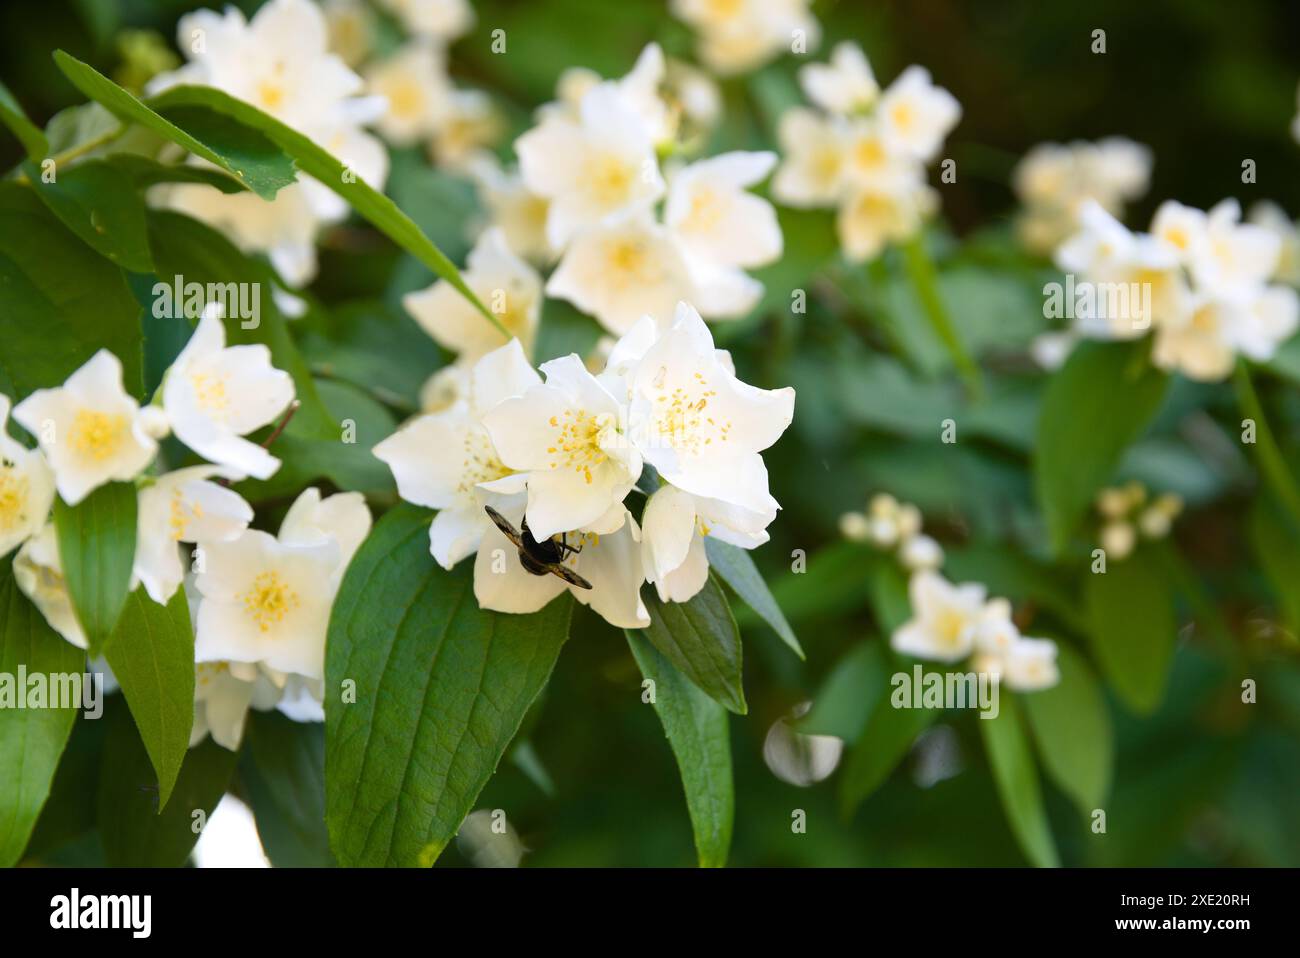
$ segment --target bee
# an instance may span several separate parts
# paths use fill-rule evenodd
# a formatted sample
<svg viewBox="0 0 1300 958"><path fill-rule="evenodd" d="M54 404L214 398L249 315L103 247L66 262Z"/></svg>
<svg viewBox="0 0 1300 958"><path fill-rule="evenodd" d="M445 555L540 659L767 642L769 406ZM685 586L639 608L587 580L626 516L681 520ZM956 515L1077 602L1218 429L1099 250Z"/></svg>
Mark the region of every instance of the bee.
<svg viewBox="0 0 1300 958"><path fill-rule="evenodd" d="M520 563L527 572L539 576L552 574L579 588L591 590L592 586L588 581L562 563L568 555L581 553L581 547L570 546L565 540L564 534L540 542L534 538L527 525L526 519L521 522L521 530L516 530L510 522L491 506L484 506L485 510L501 532L507 537L518 550Z"/></svg>

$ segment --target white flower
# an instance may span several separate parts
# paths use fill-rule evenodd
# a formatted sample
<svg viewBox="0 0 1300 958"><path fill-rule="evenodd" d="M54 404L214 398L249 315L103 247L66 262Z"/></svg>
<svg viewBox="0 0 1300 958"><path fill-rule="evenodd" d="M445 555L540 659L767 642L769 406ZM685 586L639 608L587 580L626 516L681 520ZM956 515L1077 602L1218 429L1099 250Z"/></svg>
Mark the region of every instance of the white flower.
<svg viewBox="0 0 1300 958"><path fill-rule="evenodd" d="M318 679L323 676L326 632L331 605L347 562L369 525L369 513L359 494L340 494L321 501L315 489L308 489L293 506L282 525L279 539L265 532L249 529L232 540L205 544L203 569L194 580L201 597L197 619L196 661L227 661L263 664L275 670Z"/></svg>
<svg viewBox="0 0 1300 958"><path fill-rule="evenodd" d="M380 0L381 4L395 14L407 29L413 33L446 41L451 41L467 32L473 26L475 19L474 12L469 0Z"/></svg>
<svg viewBox="0 0 1300 958"><path fill-rule="evenodd" d="M891 645L896 651L917 657L947 662L955 662L968 656L972 650L983 619L986 589L980 584L969 583L956 586L934 571L921 571L911 578L909 589L913 617L892 633Z"/></svg>
<svg viewBox="0 0 1300 958"><path fill-rule="evenodd" d="M55 492L54 478L42 454L34 450L28 450L9 436L7 429L10 407L10 398L0 393L0 559L25 541L40 532L50 512Z"/></svg>
<svg viewBox="0 0 1300 958"><path fill-rule="evenodd" d="M355 66L367 58L373 49L375 29L372 12L364 0L324 0L322 7L327 23L329 38L329 49L350 66Z"/></svg>
<svg viewBox="0 0 1300 958"><path fill-rule="evenodd" d="M728 74L740 73L760 66L784 50L790 50L798 44L800 50L814 50L820 39L820 26L808 9L810 0L673 0L672 13L699 32L699 56L706 66L719 73Z"/></svg>
<svg viewBox="0 0 1300 958"><path fill-rule="evenodd" d="M249 708L268 711L275 707L283 692L255 665L242 662L213 661L196 663L194 718L189 747L194 747L210 735L215 743L230 751L237 751L240 746Z"/></svg>
<svg viewBox="0 0 1300 958"><path fill-rule="evenodd" d="M397 53L366 71L365 78L369 91L386 99L388 108L376 125L381 134L396 146L405 146L432 138L448 105L451 87L441 52L426 42L415 41L400 49Z"/></svg>
<svg viewBox="0 0 1300 958"><path fill-rule="evenodd" d="M590 527L621 503L641 474L643 459L624 432L626 407L592 376L575 353L542 365L546 383L532 386L523 395L504 400L482 418L503 465L527 474L527 522L538 540L563 532Z"/></svg>
<svg viewBox="0 0 1300 958"><path fill-rule="evenodd" d="M920 231L923 219L937 207L937 197L933 190L922 182L918 180L906 184L884 183L879 186L860 189L847 199L841 207L836 222L837 233L846 258L854 262L860 262L876 257L888 243L906 240Z"/></svg>
<svg viewBox="0 0 1300 958"><path fill-rule="evenodd" d="M421 387L419 395L419 407L421 412L428 413L439 412L451 407L458 400L468 396L471 364L461 359L438 370L429 377Z"/></svg>
<svg viewBox="0 0 1300 958"><path fill-rule="evenodd" d="M1114 560L1122 560L1132 553L1136 543L1136 532L1134 528L1129 522L1116 520L1106 523L1103 527L1100 534L1100 543L1107 556Z"/></svg>
<svg viewBox="0 0 1300 958"><path fill-rule="evenodd" d="M834 205L839 200L845 181L849 157L847 126L838 119L825 117L809 109L796 106L782 114L778 130L778 140L785 159L774 178L772 186L773 195L784 204L800 208Z"/></svg>
<svg viewBox="0 0 1300 958"><path fill-rule="evenodd" d="M37 390L13 408L13 418L37 439L54 476L56 488L66 504L76 505L92 491L110 481L135 479L150 463L158 450L149 416L143 414L138 403L124 390L121 363L111 352L101 349L67 379L61 387Z"/></svg>
<svg viewBox="0 0 1300 958"><path fill-rule="evenodd" d="M673 325L644 354L632 378L631 433L644 455L665 481L696 496L712 499L759 514L774 512L778 505L768 492L767 473L760 454L780 437L793 418L794 389L762 390L738 380L729 362L719 355L709 331L696 310L687 303L678 304Z"/></svg>
<svg viewBox="0 0 1300 958"><path fill-rule="evenodd" d="M648 210L663 195L665 186L655 156L652 132L615 87L602 83L589 90L582 98L577 119L552 115L519 138L515 144L525 184L533 193L550 200L546 233L551 244L562 249L579 230L609 221L618 214Z"/></svg>
<svg viewBox="0 0 1300 958"><path fill-rule="evenodd" d="M279 460L243 436L275 420L294 398L294 384L289 374L272 366L269 348L259 343L226 347L225 327L220 319L209 313L200 320L193 335L164 377L161 402L177 438L209 461L260 479L269 478L279 467Z"/></svg>
<svg viewBox="0 0 1300 958"><path fill-rule="evenodd" d="M518 173L506 173L491 154L479 153L469 162L467 171L477 184L481 198L487 209L491 225L501 230L510 249L534 263L549 263L557 252L546 237L546 223L550 202L527 189Z"/></svg>
<svg viewBox="0 0 1300 958"><path fill-rule="evenodd" d="M12 566L14 579L18 587L34 604L52 628L71 644L83 649L88 648L87 638L77 618L62 570L55 527L52 522L45 525L39 533L26 541L15 556Z"/></svg>
<svg viewBox="0 0 1300 958"><path fill-rule="evenodd" d="M563 563L591 584L591 590L570 585L550 573L538 575L526 571L518 560L518 551L494 525L485 533L475 561L474 590L481 608L508 613L534 613L566 589L613 625L620 628L644 628L651 623L639 591L644 580L637 522L620 503L615 505L593 526L566 533L566 542L582 551L567 556ZM502 515L518 529L524 514L522 495L512 504L502 504ZM529 521L530 528L540 540L548 537L536 533Z"/></svg>
<svg viewBox="0 0 1300 958"><path fill-rule="evenodd" d="M215 475L236 481L245 478L240 473L217 466L201 465L167 473L140 489L138 501L137 541L133 572L155 602L166 605L184 581L185 572L178 544L228 541L244 531L253 517L253 510L238 493L209 480Z"/></svg>
<svg viewBox="0 0 1300 958"><path fill-rule="evenodd" d="M511 251L501 230L493 228L484 233L468 256L467 268L462 275L464 281L507 331L523 343L525 352L531 352L541 311L542 289L540 276L531 266ZM445 280L439 280L425 290L409 293L402 298L407 311L436 342L470 362L504 344L502 334L458 291Z"/></svg>
<svg viewBox="0 0 1300 958"><path fill-rule="evenodd" d="M646 579L655 585L661 601L686 602L701 590L707 581L709 567L703 538L710 535L746 549L751 549L767 541L766 528L775 517L775 507L764 513L755 513L720 502L694 496L665 483L648 498L642 521L642 555Z"/></svg>
<svg viewBox="0 0 1300 958"><path fill-rule="evenodd" d="M1151 360L1160 368L1181 371L1190 378L1203 381L1219 381L1230 373L1235 363L1234 332L1243 322L1244 309L1236 304L1199 295L1186 313L1162 324L1157 330Z"/></svg>
<svg viewBox="0 0 1300 958"><path fill-rule="evenodd" d="M945 138L961 118L961 106L950 92L933 84L928 69L913 65L902 72L881 95L878 109L884 135L901 151L924 162L934 159Z"/></svg>
<svg viewBox="0 0 1300 958"><path fill-rule="evenodd" d="M832 50L829 64L810 63L800 68L798 76L800 84L805 94L814 104L831 113L846 115L867 110L874 106L880 94L880 90L869 62L857 44L845 41L837 44Z"/></svg>
<svg viewBox="0 0 1300 958"><path fill-rule="evenodd" d="M477 549L486 530L492 525L483 508L493 500L478 486L513 474L499 459L490 435L481 422L484 414L511 396L519 396L542 381L529 364L517 339L483 356L471 369L465 395L443 411L415 418L375 447L373 454L392 469L401 499L438 510L430 529L431 554L447 570Z"/></svg>
<svg viewBox="0 0 1300 958"><path fill-rule="evenodd" d="M905 567L912 571L929 570L938 569L944 562L944 553L938 542L928 535L918 534L906 539L900 548L899 557Z"/></svg>
<svg viewBox="0 0 1300 958"><path fill-rule="evenodd" d="M665 207L665 224L681 245L693 281L695 302L704 316L739 316L751 309L762 293L762 284L748 277L742 269L763 266L779 258L784 241L774 208L765 200L745 191L763 180L775 166L778 157L769 152L732 152L699 161L680 170L672 179Z"/></svg>
<svg viewBox="0 0 1300 958"><path fill-rule="evenodd" d="M1191 273L1199 288L1218 296L1235 298L1248 297L1262 288L1275 271L1281 254L1281 244L1277 236L1263 227L1249 223L1242 223L1240 205L1234 200L1223 200L1206 214L1206 242L1198 249L1194 249L1190 264Z"/></svg>
<svg viewBox="0 0 1300 958"><path fill-rule="evenodd" d="M453 89L449 95L443 112L439 119L430 150L433 160L440 166L456 172L464 172L471 161L483 148L497 140L504 124L489 95L477 89Z"/></svg>
<svg viewBox="0 0 1300 958"><path fill-rule="evenodd" d="M1278 237L1281 249L1278 265L1270 279L1293 286L1300 285L1300 233L1296 224L1279 205L1263 200L1252 205L1248 215L1249 221L1266 229Z"/></svg>
<svg viewBox="0 0 1300 958"><path fill-rule="evenodd" d="M1008 649L1000 654L983 654L977 657L974 663L977 671L992 675L995 680L1003 682L1010 688L1021 691L1035 691L1051 687L1059 683L1059 671L1056 663L1057 649L1055 643L1049 640L1018 636Z"/></svg>
<svg viewBox="0 0 1300 958"><path fill-rule="evenodd" d="M688 297L692 290L691 280L679 245L668 231L646 215L638 215L585 231L572 242L546 286L546 292L553 297L567 300L583 311L592 314L607 329L617 335L623 334L644 315L650 315L660 322L667 323L677 302Z"/></svg>

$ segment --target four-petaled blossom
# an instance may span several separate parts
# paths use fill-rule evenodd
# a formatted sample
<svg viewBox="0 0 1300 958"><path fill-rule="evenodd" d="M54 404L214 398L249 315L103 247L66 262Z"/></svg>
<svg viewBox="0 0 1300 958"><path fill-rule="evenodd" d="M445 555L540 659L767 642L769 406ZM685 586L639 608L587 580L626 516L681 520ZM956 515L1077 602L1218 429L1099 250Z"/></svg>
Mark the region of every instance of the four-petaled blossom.
<svg viewBox="0 0 1300 958"><path fill-rule="evenodd" d="M274 670L318 679L323 676L326 631L331 606L343 573L370 526L370 512L358 493L341 493L322 500L317 489L309 488L296 500L281 525L279 537L252 528L229 540L204 544L203 568L194 580L201 599L197 616L196 661L261 663Z"/></svg>
<svg viewBox="0 0 1300 958"><path fill-rule="evenodd" d="M468 257L467 268L462 275L466 284L511 336L521 341L526 353L531 351L541 311L542 293L540 276L530 265L512 252L501 229L492 228L483 233ZM490 324L474 305L445 280L439 280L427 288L404 295L403 304L408 313L442 346L457 353L462 360L470 362L503 345L502 333Z"/></svg>
<svg viewBox="0 0 1300 958"><path fill-rule="evenodd" d="M799 82L806 96L816 105L833 114L847 115L867 110L874 106L880 95L880 89L869 62L858 45L848 42L840 42L833 48L828 64L813 63L804 65L799 71Z"/></svg>
<svg viewBox="0 0 1300 958"><path fill-rule="evenodd" d="M507 399L485 414L482 420L504 465L527 476L527 525L540 541L562 532L593 526L621 503L641 474L643 458L626 433L626 407L588 371L579 358L573 354L541 365L547 381L531 387L521 395ZM515 491L511 476L507 487L488 485L498 491Z"/></svg>
<svg viewBox="0 0 1300 958"><path fill-rule="evenodd" d="M418 416L374 448L374 455L390 467L403 500L439 510L430 527L431 554L447 570L476 550L491 525L483 506L495 503L495 497L479 486L513 474L502 462L482 421L484 414L509 397L521 395L542 381L529 364L518 340L514 340L482 357L470 370L466 396L442 411Z"/></svg>
<svg viewBox="0 0 1300 958"><path fill-rule="evenodd" d="M967 657L973 650L983 619L986 592L984 586L974 583L955 585L936 572L922 571L912 577L908 592L914 617L894 631L891 643L895 650L918 657L946 662L955 662Z"/></svg>
<svg viewBox="0 0 1300 958"><path fill-rule="evenodd" d="M294 398L294 384L289 374L272 366L269 348L261 344L226 346L225 327L220 319L210 314L202 317L189 341L167 373L162 389L162 404L175 436L190 448L212 462L263 480L277 471L280 461L260 446L241 437L275 420Z"/></svg>
<svg viewBox="0 0 1300 958"><path fill-rule="evenodd" d="M145 410L124 390L121 363L111 352L101 349L67 379L61 387L37 390L13 408L13 418L35 437L54 474L56 489L67 504L76 505L92 491L110 481L134 479L151 463L157 451L156 435L166 432L156 409Z"/></svg>
<svg viewBox="0 0 1300 958"><path fill-rule="evenodd" d="M10 398L0 393L0 558L40 532L49 514L55 493L54 478L42 454L24 447L9 436L7 429L10 407Z"/></svg>

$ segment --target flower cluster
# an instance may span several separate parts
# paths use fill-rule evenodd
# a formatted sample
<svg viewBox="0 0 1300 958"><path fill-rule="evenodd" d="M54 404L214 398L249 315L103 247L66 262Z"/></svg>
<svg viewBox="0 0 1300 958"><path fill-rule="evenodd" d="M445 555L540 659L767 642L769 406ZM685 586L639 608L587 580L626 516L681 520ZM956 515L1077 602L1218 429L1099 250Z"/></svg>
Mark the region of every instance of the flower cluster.
<svg viewBox="0 0 1300 958"><path fill-rule="evenodd" d="M250 528L253 508L226 484L249 477L267 478L278 470L280 461L244 436L276 420L294 401L293 379L273 365L265 345L226 345L223 322L209 312L167 372L152 404L142 408L124 388L121 363L113 353L101 349L59 387L36 390L13 409L13 418L37 439L38 447L28 451L6 434L9 399L0 395L0 557L18 547L13 565L15 580L58 634L81 649L89 645L68 591L51 513L55 492L72 506L109 481L137 483L137 532L130 588L142 587L152 601L166 605L185 584L195 625L198 668L195 742L208 732L224 747L235 749L248 705L284 706L291 715L318 714L328 613L344 567L370 526L370 514L361 496L352 492L322 500L315 488L306 490L287 514L278 539ZM146 476L168 432L209 462ZM182 557L181 545L195 547L191 576Z"/></svg>
<svg viewBox="0 0 1300 958"><path fill-rule="evenodd" d="M485 354L467 372L464 392L439 411L418 416L377 446L374 454L391 467L402 499L439 510L430 527L431 554L446 569L475 552L474 587L481 608L513 613L535 612L566 588L616 627L638 628L650 622L639 589L649 580L665 601L685 602L704 586L708 574L705 535L748 549L762 544L779 507L770 494L761 452L776 442L793 417L794 390L761 390L737 379L728 353L716 349L710 331L695 309L683 301L668 328L645 315L613 346L604 369L594 375L575 354L553 360L533 370L518 339ZM522 565L518 546L484 508L493 508L525 543L543 544L571 574L566 578ZM624 501L633 493L649 494L639 522ZM654 491L636 486L646 465L653 466L660 482Z"/></svg>
<svg viewBox="0 0 1300 958"><path fill-rule="evenodd" d="M672 0L672 10L675 16L691 26L698 34L698 53L700 61L719 74L737 74L758 68L784 51L803 53L815 48L820 40L820 26L809 10L810 0Z"/></svg>
<svg viewBox="0 0 1300 958"><path fill-rule="evenodd" d="M1056 647L1053 641L1022 636L1012 617L1011 604L1004 598L987 598L985 586L976 583L952 584L938 572L945 558L940 544L921 532L922 516L916 505L898 502L893 496L881 492L871 498L867 513L849 512L840 517L840 530L849 541L868 542L882 550L896 550L897 559L911 572L909 595L913 617L894 631L890 644L899 653L950 664L969 659L971 667L1007 684L1011 689L1033 691L1057 684Z"/></svg>
<svg viewBox="0 0 1300 958"><path fill-rule="evenodd" d="M782 235L772 205L746 191L766 178L777 161L773 153L732 152L683 165L660 165L660 154L677 152L685 101L666 84L669 75L662 51L653 43L641 54L632 72L620 80L603 80L584 71L561 77L560 98L538 110L539 123L516 140L520 179L480 162L477 168L498 226L485 232L472 252L465 279L511 334L530 344L540 308L541 279L520 254L541 262L559 258L544 287L545 294L567 300L594 317L613 335L625 335L647 313L666 329L678 301L690 301L709 319L740 317L755 306L764 288L745 271L775 261L782 252ZM444 280L405 298L406 309L441 343L471 362L487 345L500 345L467 303L452 304L456 294Z"/></svg>
<svg viewBox="0 0 1300 958"><path fill-rule="evenodd" d="M383 116L388 106L382 98L361 96L364 81L328 48L328 31L322 10L309 0L270 0L248 21L238 9L229 6L222 14L202 9L180 18L177 43L190 61L177 70L154 77L146 89L152 94L180 84L209 85L255 106L315 141L341 160L360 180L381 189L388 172L388 155L382 143L362 128ZM271 202L250 193L224 194L205 185L181 184L159 188L163 203L219 228L245 251L266 253L282 279L293 288L313 280L317 270L315 240L322 226L343 220L349 212L346 202L322 183L302 175L297 182L279 191Z"/></svg>
<svg viewBox="0 0 1300 958"><path fill-rule="evenodd" d="M1148 501L1148 491L1142 483L1132 480L1120 487L1108 487L1101 490L1096 497L1096 508L1104 521L1099 534L1100 544L1110 559L1122 560L1131 554L1137 543L1138 533L1152 541L1168 536L1173 521L1183 510L1183 499L1175 493L1163 493Z"/></svg>
<svg viewBox="0 0 1300 958"><path fill-rule="evenodd" d="M918 233L924 218L937 208L937 194L926 182L925 166L936 158L946 136L961 118L961 106L948 91L934 85L926 68L909 66L882 93L866 56L856 44L844 42L835 46L828 64L808 64L800 69L799 80L806 95L819 109L794 107L782 116L778 136L785 159L773 182L773 196L787 205L806 208L831 207L838 209L837 229L843 253L852 261L865 261L878 255L887 244L902 241Z"/></svg>
<svg viewBox="0 0 1300 958"><path fill-rule="evenodd" d="M1125 204L1141 197L1148 189L1153 159L1149 149L1124 137L1111 137L1095 142L1075 141L1068 144L1046 143L1037 145L1024 156L1013 173L1013 187L1024 209L1017 223L1022 242L1034 253L1050 254L1062 241L1078 230L1078 210L1088 200L1094 201L1114 217L1122 219Z"/></svg>
<svg viewBox="0 0 1300 958"><path fill-rule="evenodd" d="M944 557L942 547L931 537L921 532L922 518L920 510L911 503L900 504L892 495L881 493L872 497L866 514L854 511L843 514L839 522L840 531L846 539L856 542L868 542L882 550L896 549L899 561L909 570L936 569L942 565Z"/></svg>
<svg viewBox="0 0 1300 958"><path fill-rule="evenodd" d="M1063 271L1083 277L1096 292L1092 309L1075 309L1074 333L1098 339L1135 339L1154 329L1153 362L1162 369L1177 370L1195 380L1218 381L1230 374L1238 354L1259 361L1269 360L1300 323L1300 302L1294 289L1269 282L1277 271L1283 245L1275 231L1241 220L1241 209L1235 200L1223 200L1207 213L1169 200L1158 208L1149 233L1132 233L1094 201L1085 204L1080 211L1081 230L1057 249L1056 262Z"/></svg>

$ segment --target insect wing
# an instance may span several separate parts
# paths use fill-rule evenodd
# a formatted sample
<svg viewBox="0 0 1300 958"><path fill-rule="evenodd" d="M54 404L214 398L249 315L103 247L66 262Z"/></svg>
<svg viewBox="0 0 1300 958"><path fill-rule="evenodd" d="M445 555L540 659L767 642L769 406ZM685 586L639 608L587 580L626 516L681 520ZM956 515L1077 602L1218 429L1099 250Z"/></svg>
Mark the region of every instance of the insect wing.
<svg viewBox="0 0 1300 958"><path fill-rule="evenodd" d="M504 516L490 506L485 506L485 511L497 527L511 542L518 549L523 549L524 547L521 535Z"/></svg>
<svg viewBox="0 0 1300 958"><path fill-rule="evenodd" d="M551 573L559 577L570 584L582 589L591 590L592 586L588 581L566 566L558 564L552 564L548 568Z"/></svg>

